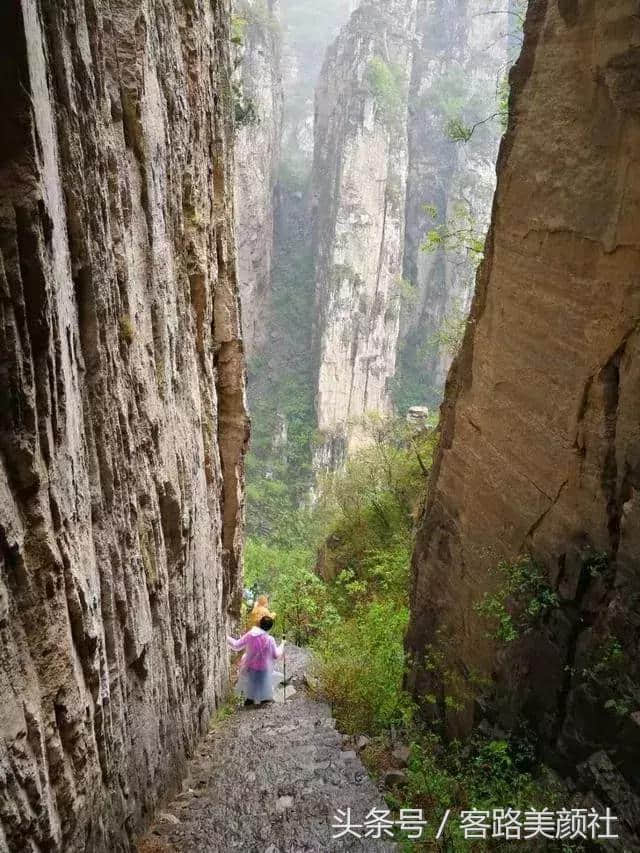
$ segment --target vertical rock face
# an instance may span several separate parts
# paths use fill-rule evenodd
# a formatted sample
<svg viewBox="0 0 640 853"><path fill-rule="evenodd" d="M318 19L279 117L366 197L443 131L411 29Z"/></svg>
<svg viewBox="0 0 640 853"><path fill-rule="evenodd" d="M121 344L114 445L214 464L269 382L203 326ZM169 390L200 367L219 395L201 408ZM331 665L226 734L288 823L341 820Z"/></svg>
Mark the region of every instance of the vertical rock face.
<svg viewBox="0 0 640 853"><path fill-rule="evenodd" d="M306 180L311 167L314 144L314 92L325 57L327 46L331 44L358 4L357 0L325 0L320 4L311 0L281 0L282 6L283 41L283 82L285 94L285 111L283 133L283 160L287 173L304 174Z"/></svg>
<svg viewBox="0 0 640 853"><path fill-rule="evenodd" d="M133 0L41 3L23 0L0 11L0 99L5 127L0 137L0 704L0 850L111 851L129 849L130 837L164 789L178 778L183 760L207 721L226 679L225 627L236 596L242 512L242 462L247 430L232 230L229 140L231 117L227 10L224 3Z"/></svg>
<svg viewBox="0 0 640 853"><path fill-rule="evenodd" d="M524 717L535 725L548 758L599 799L617 802L622 831L637 833L639 816L640 706L639 672L640 436L638 431L640 388L640 61L637 4L631 0L586 3L531 1L528 11L523 52L513 72L510 123L499 157L498 184L486 257L480 270L464 345L449 374L442 414L441 440L415 553L409 647L417 662L409 680L419 695L435 692L452 731L470 727L474 707L513 727ZM502 649L487 637L487 623L473 607L487 590L500 594L501 579L490 571L501 559L511 563L527 553L542 572L548 595L544 615ZM494 689L473 703L473 672L494 675ZM445 653L445 677L421 662L434 646ZM466 687L464 712L446 711L444 693L458 691ZM517 598L508 603L517 613L534 601Z"/></svg>
<svg viewBox="0 0 640 853"><path fill-rule="evenodd" d="M414 297L401 319L401 372L415 372L427 402L440 401L452 355L450 347L436 337L449 316L462 317L469 309L475 272L475 253L467 248L471 231L483 236L487 229L495 182L495 163L502 127L497 113L501 84L508 66L508 33L516 27L517 14L510 15L507 3L497 0L420 0L417 17L417 31L409 99L408 134L409 147L404 264L404 277L414 288ZM423 251L428 230L447 222L451 231L468 228L469 234L461 235L453 250ZM447 122L461 119L469 129L479 122L468 142L453 142L447 131Z"/></svg>
<svg viewBox="0 0 640 853"><path fill-rule="evenodd" d="M318 455L318 463L335 465L344 449L355 446L359 442L358 427L352 423L369 411L386 412L390 405L387 382L394 373L399 320L399 281L402 270L404 207L407 164L406 100L415 14L415 0L390 0L386 2L366 3L356 10L327 55L316 94L313 188L317 327L316 355L317 361L316 409L319 429L326 437Z"/></svg>
<svg viewBox="0 0 640 853"><path fill-rule="evenodd" d="M243 334L248 356L264 345L267 325L265 316L271 280L274 222L274 190L279 160L283 102L280 63L280 24L276 2L266 3L262 0L246 0L235 5L233 23L238 32L237 40L241 42L236 57L238 79L236 83L235 202L238 278L240 285L243 321Z"/></svg>

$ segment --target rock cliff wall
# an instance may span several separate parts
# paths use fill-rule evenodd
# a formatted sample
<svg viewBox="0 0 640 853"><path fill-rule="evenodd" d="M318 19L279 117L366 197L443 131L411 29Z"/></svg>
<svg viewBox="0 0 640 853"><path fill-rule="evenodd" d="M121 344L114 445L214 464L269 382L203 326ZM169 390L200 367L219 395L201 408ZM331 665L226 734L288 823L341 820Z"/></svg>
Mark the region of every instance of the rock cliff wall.
<svg viewBox="0 0 640 853"><path fill-rule="evenodd" d="M314 142L314 94L327 49L334 40L358 4L357 0L325 0L320 4L312 0L281 0L283 32L283 81L285 96L285 110L283 134L283 159L287 172L302 175L307 179L312 165Z"/></svg>
<svg viewBox="0 0 640 853"><path fill-rule="evenodd" d="M399 321L399 281L402 271L405 190L407 167L406 107L415 13L415 0L388 0L360 5L328 52L316 92L313 177L314 251L316 286L316 335L315 350L317 366L316 404L318 427L326 439L317 452L317 465L335 467L345 449L356 447L360 439L357 423L368 411L387 412L390 407L388 380L394 373Z"/></svg>
<svg viewBox="0 0 640 853"><path fill-rule="evenodd" d="M179 778L183 762L215 706L227 677L224 641L228 610L235 607L240 554L243 455L247 432L232 227L229 138L231 123L228 11L224 2L145 0L60 0L54 4L23 0L0 10L0 97L4 126L0 139L0 717L0 850L110 851L129 850L131 837L163 791Z"/></svg>
<svg viewBox="0 0 640 853"><path fill-rule="evenodd" d="M449 374L442 414L441 439L413 559L412 615L407 644L415 659L409 682L418 695L435 694L437 710L453 732L464 731L481 715L511 729L524 720L536 730L543 755L597 800L615 802L623 830L633 836L640 824L640 714L639 663L640 445L638 402L640 395L640 60L637 4L631 0L577 3L564 0L532 0L528 10L523 52L511 75L512 90L508 131L499 155L497 189L485 261L481 266L463 347ZM505 603L513 625L526 627L502 645L476 606L486 592L503 595L504 572L491 572L500 560L512 565L524 554L520 591L511 589ZM480 688L477 676L492 676L493 688ZM464 710L446 700L447 693L459 696Z"/></svg>
<svg viewBox="0 0 640 853"><path fill-rule="evenodd" d="M518 14L509 12L508 3L497 0L420 0L409 97L408 128L409 160L405 220L404 278L413 288L412 298L401 316L400 373L409 384L413 375L424 397L417 391L410 401L415 404L440 402L453 348L440 332L444 323L455 324L469 311L478 254L468 248L473 237L483 237L487 230L495 182L495 164L502 128L498 107L508 67L509 33L518 28ZM436 251L424 251L427 232L444 225L447 231L458 233ZM468 130L477 124L467 142L452 140L447 124L458 119Z"/></svg>
<svg viewBox="0 0 640 853"><path fill-rule="evenodd" d="M281 42L279 14L276 1L268 4L261 0L245 0L234 7L233 27L236 46L235 118L236 122L234 183L238 278L242 303L243 335L248 356L264 346L267 326L266 315L271 283L274 230L274 190L279 162L283 104L280 62Z"/></svg>

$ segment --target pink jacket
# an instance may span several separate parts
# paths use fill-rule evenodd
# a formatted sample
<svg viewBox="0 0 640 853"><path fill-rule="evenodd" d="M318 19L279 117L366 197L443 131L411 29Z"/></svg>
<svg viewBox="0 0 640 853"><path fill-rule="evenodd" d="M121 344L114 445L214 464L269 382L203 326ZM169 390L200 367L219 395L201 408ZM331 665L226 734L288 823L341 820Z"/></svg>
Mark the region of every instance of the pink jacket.
<svg viewBox="0 0 640 853"><path fill-rule="evenodd" d="M238 639L227 637L228 644L235 651L246 650L240 665L243 668L253 670L265 670L270 668L274 660L282 657L283 646L277 646L273 637L263 630L255 627Z"/></svg>

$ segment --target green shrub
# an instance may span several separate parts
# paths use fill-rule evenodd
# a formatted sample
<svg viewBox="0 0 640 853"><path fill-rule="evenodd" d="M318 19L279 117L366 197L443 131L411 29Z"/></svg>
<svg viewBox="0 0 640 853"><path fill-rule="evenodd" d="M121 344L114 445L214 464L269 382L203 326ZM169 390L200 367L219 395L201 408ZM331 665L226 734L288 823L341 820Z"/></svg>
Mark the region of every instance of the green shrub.
<svg viewBox="0 0 640 853"><path fill-rule="evenodd" d="M421 251L432 252L442 248L446 252L467 256L476 267L483 258L485 238L484 234L480 233L478 224L475 220L470 206L465 202L459 202L454 205L451 217L428 231L424 242L421 246ZM435 206L426 203L423 207L424 212L434 220L438 219L438 212Z"/></svg>
<svg viewBox="0 0 640 853"><path fill-rule="evenodd" d="M408 619L408 608L399 606L393 601L374 601L356 607L351 616L324 630L312 644L316 658L315 671L322 686L322 692L330 702L340 730L351 733L366 732L374 735L389 729L393 725L407 725L412 715L412 702L402 688L405 669L404 636Z"/></svg>
<svg viewBox="0 0 640 853"><path fill-rule="evenodd" d="M411 751L407 772L408 782L402 793L401 801L392 795L388 800L391 806L400 808L409 803L415 808L422 808L429 817L429 822L423 842L406 848L413 850L479 851L509 849L512 843L489 839L485 842L466 840L455 817L467 809L490 811L496 808L514 808L523 811L530 808L560 808L566 806L566 793L545 767L537 767L530 771L524 771L519 767L517 744L508 740L482 737L476 734L467 742L454 741L444 744L434 733L422 733L411 745ZM446 809L451 809L452 818L448 823L439 844L434 841L435 834Z"/></svg>
<svg viewBox="0 0 640 853"><path fill-rule="evenodd" d="M323 515L324 540L323 558L327 576L332 577L345 569L351 569L357 578L367 580L371 584L370 595L380 593L379 581L374 578L369 569L376 561L375 554L383 555L384 571L394 566L395 594L404 601L407 595L407 575L396 571L401 560L405 559L408 567L414 521L420 511L425 491L427 473L430 467L435 437L431 431L416 433L403 420L370 416L359 425L371 443L350 457L342 470L327 475L320 481L320 496L316 512Z"/></svg>
<svg viewBox="0 0 640 853"><path fill-rule="evenodd" d="M250 539L246 543L245 560L245 585L253 591L254 595L267 594L270 600L270 608L276 612L276 632L281 635L285 633L295 644L305 644L322 627L336 622L337 615L329 599L329 589L313 571L313 553L303 546L282 548L274 547L258 540Z"/></svg>
<svg viewBox="0 0 640 853"><path fill-rule="evenodd" d="M443 350L452 356L456 355L461 347L468 321L468 313L465 309L460 299L456 297L452 301L451 307L442 320L439 329L429 342L431 345Z"/></svg>
<svg viewBox="0 0 640 853"><path fill-rule="evenodd" d="M366 83L375 100L378 113L383 120L389 124L394 126L400 121L405 97L406 81L403 69L398 65L386 63L382 58L375 56L370 60L366 74Z"/></svg>
<svg viewBox="0 0 640 853"><path fill-rule="evenodd" d="M638 704L640 693L633 679L633 663L624 650L619 640L613 635L609 635L603 639L602 644L591 652L588 663L580 672L584 681L599 698L604 709L619 717L626 717Z"/></svg>
<svg viewBox="0 0 640 853"><path fill-rule="evenodd" d="M495 571L500 577L498 589L493 593L486 593L481 601L475 605L475 611L486 618L490 626L490 635L499 642L509 644L532 629L550 610L559 606L558 596L550 587L542 568L529 556L524 556L512 563L505 561L499 563Z"/></svg>

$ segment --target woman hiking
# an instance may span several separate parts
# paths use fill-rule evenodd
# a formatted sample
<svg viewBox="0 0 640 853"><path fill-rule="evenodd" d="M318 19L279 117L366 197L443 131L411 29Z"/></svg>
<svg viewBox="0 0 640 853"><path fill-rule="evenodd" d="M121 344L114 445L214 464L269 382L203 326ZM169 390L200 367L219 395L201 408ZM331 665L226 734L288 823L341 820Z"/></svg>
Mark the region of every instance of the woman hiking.
<svg viewBox="0 0 640 853"><path fill-rule="evenodd" d="M245 650L240 666L240 671L236 691L245 696L245 705L261 704L273 701L273 667L274 661L282 656L284 650L285 640L278 646L272 636L268 634L274 624L271 616L263 616L260 620L259 625L253 627L239 639L227 637L228 645L235 651Z"/></svg>

